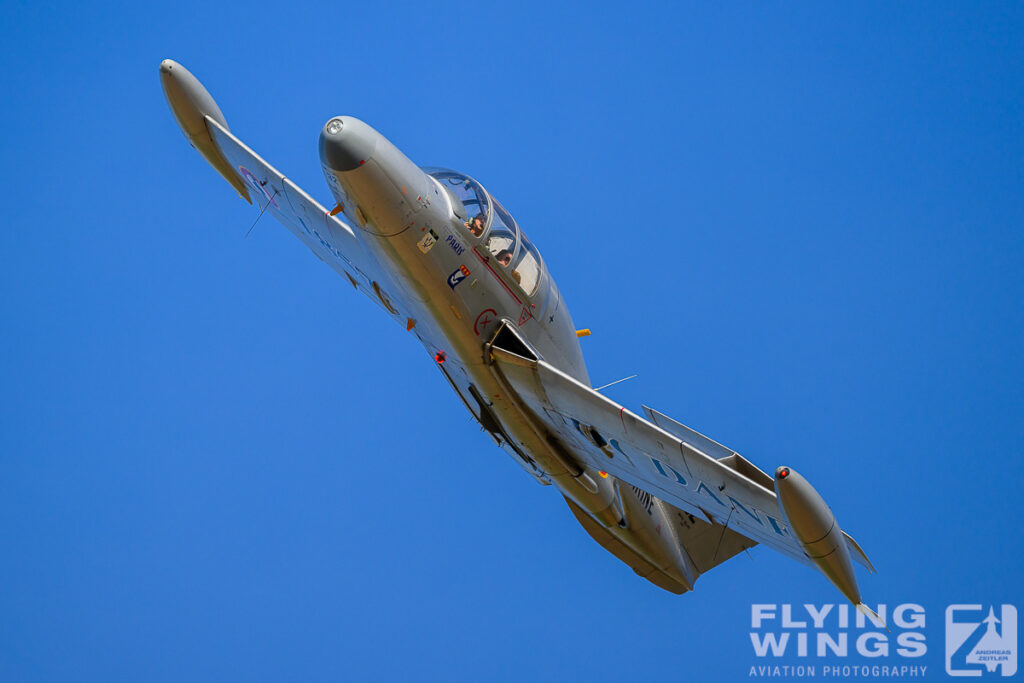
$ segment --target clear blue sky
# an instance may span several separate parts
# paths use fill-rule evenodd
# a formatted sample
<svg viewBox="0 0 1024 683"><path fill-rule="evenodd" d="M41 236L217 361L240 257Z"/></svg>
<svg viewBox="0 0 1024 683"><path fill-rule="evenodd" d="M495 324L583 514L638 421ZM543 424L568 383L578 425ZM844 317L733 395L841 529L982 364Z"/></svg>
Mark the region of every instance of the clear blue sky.
<svg viewBox="0 0 1024 683"><path fill-rule="evenodd" d="M833 603L841 599L824 578L761 547L723 564L680 598L651 587L587 538L554 490L539 487L481 433L416 342L270 219L242 238L256 214L186 145L161 95L157 66L167 56L185 63L213 92L234 132L323 202L329 201L315 152L320 125L334 114L358 115L389 137L415 161L473 173L503 201L541 250L580 325L595 331L583 344L594 383L640 374L608 393L635 410L644 402L736 449L766 470L788 463L813 481L880 570L859 580L868 602L918 602L928 607L928 673L942 671L942 612L950 602L1024 603L1019 505L1024 435L1024 9L1016 3L802 5L793 3L665 4L318 3L3 4L0 8L0 106L3 215L0 248L0 666L1 680L738 680L755 662L748 637L751 603Z"/></svg>

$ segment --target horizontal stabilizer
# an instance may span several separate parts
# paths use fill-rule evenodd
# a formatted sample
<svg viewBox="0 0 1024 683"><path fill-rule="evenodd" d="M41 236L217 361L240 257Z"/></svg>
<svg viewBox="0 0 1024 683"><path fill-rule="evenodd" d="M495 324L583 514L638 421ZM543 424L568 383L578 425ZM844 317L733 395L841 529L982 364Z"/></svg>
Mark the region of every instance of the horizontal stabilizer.
<svg viewBox="0 0 1024 683"><path fill-rule="evenodd" d="M877 572L868 558L857 542L845 532L843 534L852 559L866 568L873 574Z"/></svg>
<svg viewBox="0 0 1024 683"><path fill-rule="evenodd" d="M886 623L878 614L864 603L860 603L856 605L856 609L863 614L871 619L875 625L884 627L886 630L891 632Z"/></svg>
<svg viewBox="0 0 1024 683"><path fill-rule="evenodd" d="M756 546L757 542L731 529L719 524L705 522L663 501L659 503L667 507L674 522L674 531L679 542L699 573L703 574L743 551Z"/></svg>

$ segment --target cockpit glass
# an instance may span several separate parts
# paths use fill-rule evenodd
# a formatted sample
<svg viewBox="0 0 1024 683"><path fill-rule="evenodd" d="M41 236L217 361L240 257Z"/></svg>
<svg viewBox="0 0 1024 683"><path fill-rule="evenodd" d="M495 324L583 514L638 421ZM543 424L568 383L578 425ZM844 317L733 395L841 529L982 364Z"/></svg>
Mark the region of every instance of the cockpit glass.
<svg viewBox="0 0 1024 683"><path fill-rule="evenodd" d="M538 252L521 231L515 221L499 202L489 195L479 183L463 174L445 169L425 168L426 172L438 181L450 199L455 217L463 223L466 231L476 238L487 237L484 245L499 266L531 297L536 291L540 282L543 266Z"/></svg>
<svg viewBox="0 0 1024 683"><path fill-rule="evenodd" d="M487 249L496 257L507 252L508 256L508 261L502 265L508 265L511 261L515 246L515 239L512 233L502 228L493 228L487 242Z"/></svg>
<svg viewBox="0 0 1024 683"><path fill-rule="evenodd" d="M520 251L516 262L511 272L513 277L527 294L533 295L538 286L541 272L539 255L533 245L522 235Z"/></svg>
<svg viewBox="0 0 1024 683"><path fill-rule="evenodd" d="M494 215L492 224L491 235L488 240L487 247L491 254L495 256L501 265L506 266L511 263L516 254L518 227L516 223L498 201L494 200Z"/></svg>
<svg viewBox="0 0 1024 683"><path fill-rule="evenodd" d="M465 226L467 231L474 237L481 237L486 228L488 216L490 212L488 195L481 185L471 178L457 172L441 169L425 169L431 176L438 180L451 201L453 213Z"/></svg>

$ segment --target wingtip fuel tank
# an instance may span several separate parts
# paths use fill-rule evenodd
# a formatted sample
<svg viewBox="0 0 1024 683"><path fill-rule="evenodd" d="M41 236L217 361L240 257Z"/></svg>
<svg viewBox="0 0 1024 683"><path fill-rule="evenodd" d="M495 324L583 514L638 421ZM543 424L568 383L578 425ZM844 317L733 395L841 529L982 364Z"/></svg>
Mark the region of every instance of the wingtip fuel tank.
<svg viewBox="0 0 1024 683"><path fill-rule="evenodd" d="M852 604L861 605L862 601L845 538L831 510L822 497L806 479L794 470L781 465L775 472L774 485L779 504L794 536L801 544L805 553Z"/></svg>
<svg viewBox="0 0 1024 683"><path fill-rule="evenodd" d="M227 130L228 128L225 118L213 98L197 78L182 65L171 59L164 59L160 65L161 83L168 103L180 127L188 140L218 172L229 182L239 195L251 203L251 199L247 187L237 172L227 161L210 135L206 122L207 115Z"/></svg>

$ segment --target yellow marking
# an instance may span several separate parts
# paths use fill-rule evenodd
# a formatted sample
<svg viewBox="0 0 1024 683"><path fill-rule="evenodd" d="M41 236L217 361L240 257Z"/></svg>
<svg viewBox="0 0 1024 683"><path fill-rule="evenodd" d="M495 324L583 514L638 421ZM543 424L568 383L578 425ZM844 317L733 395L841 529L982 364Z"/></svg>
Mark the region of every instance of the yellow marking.
<svg viewBox="0 0 1024 683"><path fill-rule="evenodd" d="M591 335L591 331L589 328L585 328L576 331L576 336L579 338L586 337Z"/></svg>
<svg viewBox="0 0 1024 683"><path fill-rule="evenodd" d="M454 304L450 306L450 307L453 312L458 319L461 320L462 316L457 308Z"/></svg>

